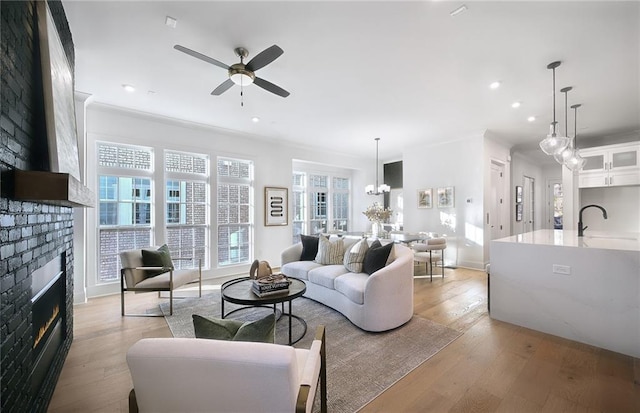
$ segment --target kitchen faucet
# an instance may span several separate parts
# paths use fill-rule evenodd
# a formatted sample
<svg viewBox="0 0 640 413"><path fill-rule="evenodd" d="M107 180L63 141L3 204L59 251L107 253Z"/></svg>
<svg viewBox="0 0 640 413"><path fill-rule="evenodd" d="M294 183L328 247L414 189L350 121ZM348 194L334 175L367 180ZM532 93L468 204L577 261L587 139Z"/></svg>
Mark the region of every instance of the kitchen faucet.
<svg viewBox="0 0 640 413"><path fill-rule="evenodd" d="M607 213L605 209L598 205L593 204L582 207L579 212L578 233L578 237L582 237L584 233L584 230L588 228L587 226L583 226L582 215L584 210L591 207L599 208L602 211L604 220L605 219L607 219Z"/></svg>

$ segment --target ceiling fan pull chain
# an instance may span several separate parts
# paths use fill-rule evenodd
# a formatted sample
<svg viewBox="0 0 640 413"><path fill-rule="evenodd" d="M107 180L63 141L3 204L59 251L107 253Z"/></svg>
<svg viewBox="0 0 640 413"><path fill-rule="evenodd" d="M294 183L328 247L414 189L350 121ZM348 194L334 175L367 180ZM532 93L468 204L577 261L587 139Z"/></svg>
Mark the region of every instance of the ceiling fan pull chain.
<svg viewBox="0 0 640 413"><path fill-rule="evenodd" d="M241 107L245 106L244 105L243 98L243 86L241 83L240 97L241 95Z"/></svg>

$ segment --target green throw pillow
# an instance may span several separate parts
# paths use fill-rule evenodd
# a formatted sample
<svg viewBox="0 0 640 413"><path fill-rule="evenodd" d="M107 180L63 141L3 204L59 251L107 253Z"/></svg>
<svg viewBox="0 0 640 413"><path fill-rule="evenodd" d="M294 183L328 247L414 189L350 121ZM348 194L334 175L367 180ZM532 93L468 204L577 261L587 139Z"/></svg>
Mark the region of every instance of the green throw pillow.
<svg viewBox="0 0 640 413"><path fill-rule="evenodd" d="M143 266L148 267L162 267L167 268L174 269L168 246L165 244L159 248L155 251L151 250L142 249L142 258ZM146 276L151 277L167 272L167 270L146 270Z"/></svg>
<svg viewBox="0 0 640 413"><path fill-rule="evenodd" d="M262 318L249 322L245 322L228 319L210 319L194 314L192 316L196 338L239 341L262 342L266 342L273 343L275 339L275 315L272 313Z"/></svg>

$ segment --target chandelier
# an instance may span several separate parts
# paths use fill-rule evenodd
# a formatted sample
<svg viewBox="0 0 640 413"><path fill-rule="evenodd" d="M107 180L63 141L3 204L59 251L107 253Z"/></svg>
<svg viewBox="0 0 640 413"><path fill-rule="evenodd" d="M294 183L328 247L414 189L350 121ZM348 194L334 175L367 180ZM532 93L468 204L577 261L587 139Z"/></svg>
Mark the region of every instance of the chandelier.
<svg viewBox="0 0 640 413"><path fill-rule="evenodd" d="M539 145L543 152L548 155L554 155L563 151L569 144L569 138L556 135L556 126L557 124L555 116L555 69L562 63L559 61L551 62L547 67L548 69L552 69L553 75L553 122L551 123L549 135L539 143Z"/></svg>
<svg viewBox="0 0 640 413"><path fill-rule="evenodd" d="M367 185L365 188L366 193L369 195L379 195L390 191L390 186L383 183L384 184L378 185L378 170L379 166L378 155L378 147L380 138L375 138L376 144L376 162L375 185Z"/></svg>

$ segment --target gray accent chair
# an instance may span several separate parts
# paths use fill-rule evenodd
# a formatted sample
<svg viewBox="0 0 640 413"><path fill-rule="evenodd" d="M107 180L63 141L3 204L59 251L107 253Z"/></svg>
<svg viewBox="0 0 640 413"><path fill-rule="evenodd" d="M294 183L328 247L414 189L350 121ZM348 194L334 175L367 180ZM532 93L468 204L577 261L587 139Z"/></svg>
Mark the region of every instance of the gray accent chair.
<svg viewBox="0 0 640 413"><path fill-rule="evenodd" d="M140 292L158 292L159 298L161 292L169 292L170 314L173 315L173 291L191 282L198 282L199 290L199 297L202 297L202 267L201 260L197 258L172 258L172 261L181 261L186 260L195 262L194 268L176 270L172 268L154 267L144 267L142 257L142 249L135 249L121 252L119 254L122 266L120 279L121 283L121 316L164 316L161 314L125 314L125 292L129 291ZM148 275L148 270L166 270L166 272L150 277ZM156 251L158 247L150 247L142 248Z"/></svg>

